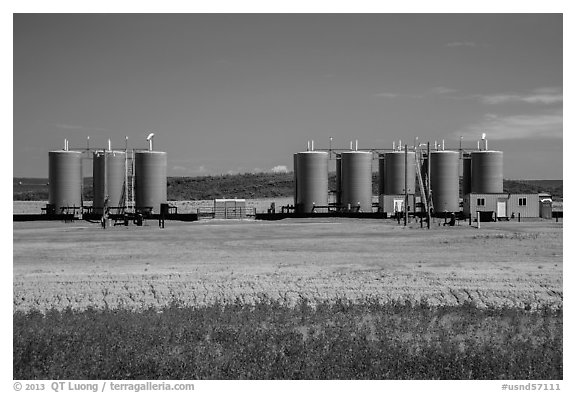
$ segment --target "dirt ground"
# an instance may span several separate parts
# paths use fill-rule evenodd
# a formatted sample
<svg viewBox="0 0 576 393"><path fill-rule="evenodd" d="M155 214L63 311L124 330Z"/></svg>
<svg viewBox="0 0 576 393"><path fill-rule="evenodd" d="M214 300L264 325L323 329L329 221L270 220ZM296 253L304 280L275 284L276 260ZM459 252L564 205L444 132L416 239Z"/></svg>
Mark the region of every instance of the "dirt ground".
<svg viewBox="0 0 576 393"><path fill-rule="evenodd" d="M334 219L293 219L271 222L249 220L239 221L209 220L191 223L167 221L165 229L159 229L157 221L148 221L145 226L114 227L104 230L97 224L82 222L67 224L59 222L13 222L13 310L102 307L137 309L163 306L175 301L187 305L201 305L217 301L238 301L251 303L265 297L292 304L303 298L313 301L341 298L357 301L369 298L384 302L395 300L415 302L424 301L432 305L473 302L479 307L504 305L535 309L545 306L563 306L562 276L563 263L562 224L551 221L484 223L478 229L463 222L454 227L444 227L435 222L431 230L421 229L419 223L410 223L407 228L391 220Z"/></svg>

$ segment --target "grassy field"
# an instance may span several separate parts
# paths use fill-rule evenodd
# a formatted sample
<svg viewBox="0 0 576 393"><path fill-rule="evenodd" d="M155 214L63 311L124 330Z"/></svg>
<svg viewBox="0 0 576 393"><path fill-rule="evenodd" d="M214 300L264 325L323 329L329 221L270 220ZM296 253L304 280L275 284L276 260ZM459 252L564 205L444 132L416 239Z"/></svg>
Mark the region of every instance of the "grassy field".
<svg viewBox="0 0 576 393"><path fill-rule="evenodd" d="M211 220L192 223L167 222L165 230L150 220L145 227L117 227L104 230L90 223L31 222L13 223L14 378L289 378L458 379L462 378L549 379L562 378L562 258L562 224L551 221L483 223L481 230L462 224L453 228L434 225L429 231L412 222L407 228L385 220L331 219L289 219L276 222ZM91 354L74 363L65 354L81 344ZM138 354L135 364L122 363ZM210 359L204 369L199 359ZM150 371L139 375L137 369Z"/></svg>
<svg viewBox="0 0 576 393"><path fill-rule="evenodd" d="M72 312L18 313L14 314L14 342L14 379L349 379L562 379L562 312L547 310L532 313L510 308L481 310L470 304L453 307L430 307L419 305L338 302L317 304L314 308L302 300L294 308L263 299L253 306L218 303L198 308L166 307L159 313L152 309L137 313L117 310Z"/></svg>

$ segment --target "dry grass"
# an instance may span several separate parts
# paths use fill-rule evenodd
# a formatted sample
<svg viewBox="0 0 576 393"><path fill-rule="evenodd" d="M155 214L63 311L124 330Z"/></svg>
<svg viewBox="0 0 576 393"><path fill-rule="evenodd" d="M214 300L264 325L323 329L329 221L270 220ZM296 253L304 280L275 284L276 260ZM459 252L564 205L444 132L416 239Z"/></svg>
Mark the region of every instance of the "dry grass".
<svg viewBox="0 0 576 393"><path fill-rule="evenodd" d="M342 299L354 302L363 301L425 303L431 305L457 305L471 302L478 307L515 307L531 310L562 306L562 224L542 221L530 223L487 223L479 230L465 225L449 228L434 226L429 232L415 224L407 228L382 220L321 219L292 219L275 222L227 222L215 220L192 223L167 222L165 230L158 229L156 222L149 221L145 227L119 227L103 230L96 225L80 222L69 225L57 222L13 223L14 273L13 299L14 311L97 308L140 310L152 307L160 309L176 301L185 306L199 307L219 302L224 304L237 302L252 304L264 297L289 305L306 298L311 304Z"/></svg>

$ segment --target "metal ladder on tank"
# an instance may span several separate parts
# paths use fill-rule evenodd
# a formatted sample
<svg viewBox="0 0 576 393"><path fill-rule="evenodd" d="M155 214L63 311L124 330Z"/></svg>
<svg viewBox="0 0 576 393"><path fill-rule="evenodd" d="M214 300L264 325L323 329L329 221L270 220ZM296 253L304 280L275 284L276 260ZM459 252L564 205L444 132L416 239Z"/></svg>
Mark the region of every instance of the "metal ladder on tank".
<svg viewBox="0 0 576 393"><path fill-rule="evenodd" d="M425 212L428 212L428 205L427 196L426 198L427 193L424 187L424 183L421 171L422 162L421 159L421 151L416 153L416 171L421 198L421 200L424 206L425 210ZM432 203L431 200L430 203Z"/></svg>
<svg viewBox="0 0 576 393"><path fill-rule="evenodd" d="M125 207L123 213L134 212L134 153L132 150L132 155L130 158L127 151L126 155L127 159L126 166L126 175L123 188L121 199L121 206Z"/></svg>

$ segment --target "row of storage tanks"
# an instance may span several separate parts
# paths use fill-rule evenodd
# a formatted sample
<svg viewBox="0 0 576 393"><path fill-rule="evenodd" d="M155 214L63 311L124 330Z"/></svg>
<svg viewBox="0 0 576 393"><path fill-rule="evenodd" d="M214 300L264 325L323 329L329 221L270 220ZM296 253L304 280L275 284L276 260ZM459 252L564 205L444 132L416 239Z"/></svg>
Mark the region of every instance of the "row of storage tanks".
<svg viewBox="0 0 576 393"><path fill-rule="evenodd" d="M373 153L366 151L346 151L339 154L336 159L336 204L346 210L352 209L364 212L372 212L372 165ZM322 151L307 151L294 154L295 194L295 209L300 212L310 212L314 207L328 206L328 169L329 153ZM433 208L435 212L459 212L459 166L460 152L445 150L430 151L430 184ZM463 195L471 193L503 193L503 153L498 151L479 150L463 157ZM378 155L379 195L405 195L405 184L408 194L415 194L417 160L415 152L393 151ZM420 168L423 178L426 177L428 165L426 157Z"/></svg>
<svg viewBox="0 0 576 393"><path fill-rule="evenodd" d="M49 197L48 204L53 206L56 212L61 212L62 208L77 207L82 207L82 183L83 179L82 168L83 153L79 151L60 150L49 152ZM124 207L127 194L125 192L127 156L125 151L104 150L93 151L93 190L94 194L93 205L94 212L101 214L107 198L107 207ZM134 199L136 210L152 208L154 213L158 213L161 205L167 202L167 157L164 151L134 151Z"/></svg>

